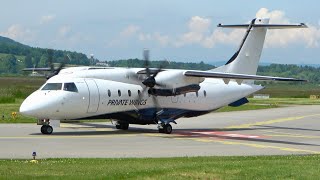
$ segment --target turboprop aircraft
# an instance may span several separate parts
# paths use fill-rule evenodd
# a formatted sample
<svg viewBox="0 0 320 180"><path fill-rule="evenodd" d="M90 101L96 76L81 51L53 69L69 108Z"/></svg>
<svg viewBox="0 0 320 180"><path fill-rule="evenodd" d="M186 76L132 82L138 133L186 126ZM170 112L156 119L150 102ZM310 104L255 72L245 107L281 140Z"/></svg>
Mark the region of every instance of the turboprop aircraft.
<svg viewBox="0 0 320 180"><path fill-rule="evenodd" d="M225 106L239 106L248 102L246 97L264 88L263 86L254 84L254 80L270 81L306 81L299 79L256 75L257 69L263 46L267 29L306 28L304 23L293 25L269 24L269 19L261 18L255 18L249 24L231 25L225 25L219 24L218 27L231 28L245 28L246 31L238 49L225 65L208 71L186 70L155 68L149 68L149 50L144 50L145 68L82 67L60 68L54 70L53 74L49 75L46 83L24 100L20 108L22 114L39 118L38 124L42 125L41 130L42 134L50 134L54 131L50 124L50 120L111 119L115 121L117 129L127 130L130 124L156 124L160 133L170 134L172 130L171 122L176 124L176 119L183 117L196 117L213 111Z"/></svg>

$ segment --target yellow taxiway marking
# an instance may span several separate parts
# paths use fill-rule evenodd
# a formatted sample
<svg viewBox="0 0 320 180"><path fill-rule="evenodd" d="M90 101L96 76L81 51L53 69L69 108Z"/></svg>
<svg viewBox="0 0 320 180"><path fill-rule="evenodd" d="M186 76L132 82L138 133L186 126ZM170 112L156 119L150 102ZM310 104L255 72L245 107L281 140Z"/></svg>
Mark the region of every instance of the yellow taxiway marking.
<svg viewBox="0 0 320 180"><path fill-rule="evenodd" d="M279 134L269 135L271 134L266 134L263 136L278 137L285 137L300 138L315 139L319 139L320 137L318 136L313 136L299 135L293 135Z"/></svg>
<svg viewBox="0 0 320 180"><path fill-rule="evenodd" d="M4 136L0 137L0 139L42 139L46 138L50 139L67 138L106 138L123 137L129 137L136 136L136 134L115 134L109 135L111 134L108 134L104 135L48 135L30 136Z"/></svg>
<svg viewBox="0 0 320 180"><path fill-rule="evenodd" d="M275 146L261 144L251 143L237 142L233 141L221 140L217 140L206 138L182 138L178 137L173 139L187 139L196 141L201 142L207 142L205 143L211 142L218 143L226 145L240 145L257 148L267 148L280 150L284 151L295 152L307 153L316 154L320 154L320 151L316 151L301 149L285 147Z"/></svg>
<svg viewBox="0 0 320 180"><path fill-rule="evenodd" d="M269 125L270 124L283 122L297 120L303 119L308 117L319 116L320 116L320 114L311 114L313 115L300 116L284 118L282 118L271 120L259 122L253 123L244 124L240 125L236 125L227 127L225 128L232 129L245 128L249 128L253 126Z"/></svg>

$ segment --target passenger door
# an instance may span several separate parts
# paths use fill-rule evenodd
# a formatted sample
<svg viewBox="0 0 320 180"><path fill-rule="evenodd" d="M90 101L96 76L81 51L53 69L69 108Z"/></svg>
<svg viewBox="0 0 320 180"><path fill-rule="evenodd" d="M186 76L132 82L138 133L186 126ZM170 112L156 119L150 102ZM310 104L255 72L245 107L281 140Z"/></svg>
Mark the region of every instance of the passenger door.
<svg viewBox="0 0 320 180"><path fill-rule="evenodd" d="M98 111L100 99L100 95L98 87L95 81L96 80L90 79L86 79L85 81L87 85L89 94L89 103L87 112L90 113L94 113Z"/></svg>

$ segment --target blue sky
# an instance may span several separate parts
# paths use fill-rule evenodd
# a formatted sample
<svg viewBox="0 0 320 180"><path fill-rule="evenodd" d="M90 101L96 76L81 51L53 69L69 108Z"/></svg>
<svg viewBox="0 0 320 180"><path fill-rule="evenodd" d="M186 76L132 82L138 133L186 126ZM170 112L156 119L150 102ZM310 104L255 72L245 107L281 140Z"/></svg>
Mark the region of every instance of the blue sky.
<svg viewBox="0 0 320 180"><path fill-rule="evenodd" d="M159 1L135 0L103 0L90 1L74 0L56 0L52 1L40 0L19 1L15 0L1 1L2 9L0 13L0 35L5 36L26 44L39 47L71 50L95 55L99 60L111 60L125 58L142 58L142 49L147 48L151 51L151 59L157 60L166 59L175 61L204 62L211 63L218 61L227 61L237 48L243 35L243 30L230 30L220 29L215 26L219 23L230 24L245 23L257 16L271 16L271 22L278 23L296 23L305 22L310 28L305 30L285 30L268 32L266 39L265 48L262 55L262 62L286 63L295 64L299 63L312 64L320 64L318 57L320 57L320 14L318 1L298 1L280 0L256 1L243 0L233 1L191 0L187 1L179 0L163 0Z"/></svg>

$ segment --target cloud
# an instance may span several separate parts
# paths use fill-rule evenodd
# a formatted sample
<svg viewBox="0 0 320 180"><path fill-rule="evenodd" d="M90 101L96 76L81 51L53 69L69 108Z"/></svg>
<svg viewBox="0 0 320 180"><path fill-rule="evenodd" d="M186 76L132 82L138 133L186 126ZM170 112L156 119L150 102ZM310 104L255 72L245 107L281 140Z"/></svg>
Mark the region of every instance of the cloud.
<svg viewBox="0 0 320 180"><path fill-rule="evenodd" d="M212 48L217 45L221 44L234 45L239 45L245 33L245 29L232 29L228 30L212 27L212 20L209 18L198 16L192 16L186 24L187 31L174 36L165 34L158 32L144 32L141 26L134 25L130 25L126 27L120 32L118 37L111 41L110 40L109 46L113 46L123 44L123 42L129 39L133 40L137 40L141 42L155 42L162 46L167 46L180 47L192 45L198 45L207 48ZM283 48L295 44L303 45L310 48L317 47L320 45L320 32L319 25L314 26L312 25L308 25L309 28L299 29L275 30L269 30L266 37L265 43L265 47L270 48ZM256 13L256 18L270 18L270 23L277 24L299 24L291 21L286 15L284 11L278 10L273 10L271 11L266 8L260 8ZM244 23L249 23L247 22L239 22L239 24Z"/></svg>
<svg viewBox="0 0 320 180"><path fill-rule="evenodd" d="M22 25L16 24L12 25L5 31L3 32L0 32L0 35L3 36L13 39L17 41L28 42L32 41L35 37L35 35L30 29L26 28L25 29Z"/></svg>
<svg viewBox="0 0 320 180"><path fill-rule="evenodd" d="M192 16L188 23L188 27L189 31L181 35L178 39L174 44L176 47L180 47L185 45L196 44L202 44L203 40L205 39L205 35L209 30L209 28L211 24L211 20L207 18L205 18L198 16Z"/></svg>
<svg viewBox="0 0 320 180"><path fill-rule="evenodd" d="M54 15L44 15L46 16L42 16L40 20L41 25L42 24L45 24L50 22L54 20L56 16Z"/></svg>
<svg viewBox="0 0 320 180"><path fill-rule="evenodd" d="M308 47L317 47L319 46L320 34L320 29L315 26L311 25L307 25L309 26L309 28L303 29L299 29L277 30L272 30L268 31L268 33L266 37L266 41L265 46L268 47L286 47L290 45L291 44L299 44L303 43ZM279 10L270 11L266 8L262 8L256 13L256 17L266 17L270 18L270 23L279 24L299 24L297 23L293 23L286 17L284 12Z"/></svg>
<svg viewBox="0 0 320 180"><path fill-rule="evenodd" d="M230 45L239 44L241 40L244 33L244 30L242 29L236 29L228 33L227 33L220 29L215 29L217 30L213 31L211 35L204 38L203 42L201 44L203 47L208 48L212 48L217 44L228 44Z"/></svg>
<svg viewBox="0 0 320 180"><path fill-rule="evenodd" d="M169 44L170 40L169 36L160 34L159 32L154 32L156 33L148 34L140 33L138 39L141 41L154 41L161 45L162 46L167 46Z"/></svg>
<svg viewBox="0 0 320 180"><path fill-rule="evenodd" d="M120 32L120 36L124 38L129 37L136 35L136 34L140 29L140 27L135 25L130 25L128 26Z"/></svg>
<svg viewBox="0 0 320 180"><path fill-rule="evenodd" d="M162 34L158 32L150 33L145 33L142 31L140 26L134 25L129 25L122 30L117 37L110 41L106 47L111 47L120 46L124 45L124 42L128 42L129 39L132 39L137 40L141 42L154 41L161 45L161 46L165 46L168 45L169 41L169 36L165 35L162 35Z"/></svg>
<svg viewBox="0 0 320 180"><path fill-rule="evenodd" d="M206 32L211 24L211 20L207 18L203 18L198 16L193 16L195 17L192 17L188 24L188 26L191 32L196 32L201 33Z"/></svg>
<svg viewBox="0 0 320 180"><path fill-rule="evenodd" d="M209 31L211 23L210 19L204 18L198 16L194 16L189 20L188 26L189 32L185 33L180 36L175 44L176 47L179 47L191 44L197 44L202 46L206 48L211 48L218 44L231 44L235 45L239 44L244 34L244 30L240 29L234 29L230 31L224 32L226 30L216 29L210 34L206 33ZM320 30L317 26L308 25L309 28L299 29L275 30L269 30L266 37L265 47L278 47L286 47L292 44L304 44L308 47L318 47L320 43ZM257 11L256 16L258 18L270 18L270 23L279 24L299 24L290 21L290 20L286 15L284 11L278 10L269 11L267 8L262 8Z"/></svg>
<svg viewBox="0 0 320 180"><path fill-rule="evenodd" d="M67 25L63 26L61 26L58 30L58 36L61 37L65 37L70 33L71 29L71 27Z"/></svg>

